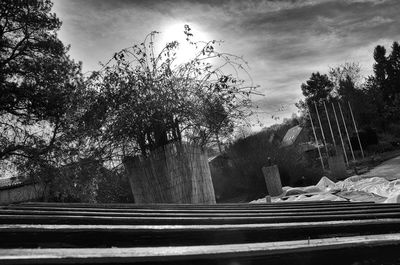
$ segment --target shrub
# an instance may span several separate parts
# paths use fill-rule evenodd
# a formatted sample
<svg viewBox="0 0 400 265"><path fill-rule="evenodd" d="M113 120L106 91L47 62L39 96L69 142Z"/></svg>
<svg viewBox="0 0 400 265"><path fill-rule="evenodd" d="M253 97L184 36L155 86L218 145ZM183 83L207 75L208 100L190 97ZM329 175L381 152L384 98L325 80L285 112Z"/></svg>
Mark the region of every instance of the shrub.
<svg viewBox="0 0 400 265"><path fill-rule="evenodd" d="M101 162L91 159L83 159L78 162L67 165L59 169L54 169L53 175L49 184L49 193L47 197L47 201L62 202L75 202L98 203L116 203L133 202L133 198L128 181L121 176L124 176L116 171L111 171L102 166Z"/></svg>
<svg viewBox="0 0 400 265"><path fill-rule="evenodd" d="M316 184L323 174L322 170L316 162L312 158L308 158L295 147L290 147L282 148L278 145L269 142L272 131L266 130L252 135L243 139L239 139L228 148L225 155L233 162L233 166L236 172L234 178L230 174L224 175L232 182L237 182L237 184L231 183L230 187L239 186L239 183L246 185L242 192L246 194L248 201L266 195L266 184L261 169L262 167L267 165L269 160L278 166L280 171L282 185L302 186L307 185ZM226 194L237 197L244 194L237 194L238 189L234 195L228 191L221 191Z"/></svg>

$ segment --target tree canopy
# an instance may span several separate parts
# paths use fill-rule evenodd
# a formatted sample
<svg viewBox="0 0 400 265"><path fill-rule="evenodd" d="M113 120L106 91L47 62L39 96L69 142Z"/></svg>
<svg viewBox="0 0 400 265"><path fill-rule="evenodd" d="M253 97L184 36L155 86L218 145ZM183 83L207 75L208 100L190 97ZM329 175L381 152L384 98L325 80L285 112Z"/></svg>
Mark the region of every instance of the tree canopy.
<svg viewBox="0 0 400 265"><path fill-rule="evenodd" d="M400 120L400 49L398 42L393 42L391 51L388 53L385 47L380 45L376 46L372 55L374 59L373 70L373 74L363 80L361 76L361 68L359 64L355 63L347 63L331 68L328 75L318 73L312 73L311 77L300 87L306 100L302 101L297 104L298 108L306 114L308 105L313 116L315 114L313 103L315 102L319 108L319 103L323 101L327 103L340 101L345 103L350 102L356 119L360 126L366 128L371 127L381 131L385 131L392 125Z"/></svg>
<svg viewBox="0 0 400 265"><path fill-rule="evenodd" d="M0 3L0 96L0 161L9 166L6 170L15 170L19 171L32 170L38 166L54 161L54 149L62 136L62 132L70 126L70 113L76 110L77 91L81 80L80 71L80 65L71 60L67 55L68 48L57 38L57 33L62 23L51 10L52 5L50 1L6 1Z"/></svg>
<svg viewBox="0 0 400 265"><path fill-rule="evenodd" d="M300 100L296 105L303 113L304 116L308 111L308 109L312 110L314 102L319 106L322 102L331 98L331 94L334 88L334 84L329 78L326 74L321 74L318 72L312 73L310 78L304 83L301 86L302 93L305 98L304 101Z"/></svg>
<svg viewBox="0 0 400 265"><path fill-rule="evenodd" d="M250 104L249 95L254 92L255 87L240 79L239 72L245 73L246 62L240 58L233 55L218 52L216 48L220 43L216 41L194 41L190 27L186 24L183 30L189 44L193 47L194 57L185 62L177 63L177 59L179 55L179 43L175 41L167 44L157 54L155 40L158 32L152 31L143 42L115 53L112 59L99 71L93 73L87 86L98 94L92 108L100 111L96 124L101 127L102 133L101 138L103 142L112 143L113 150L125 154L143 154L143 155L172 141L184 141L193 142L202 146L213 139L231 131L235 122L250 114L248 110Z"/></svg>
<svg viewBox="0 0 400 265"><path fill-rule="evenodd" d="M386 56L386 51L385 47L379 45L375 48L374 55L375 63L373 67L374 72L374 76L370 80L373 85L379 90L379 94L382 98L383 103L385 104L384 109L384 119L395 121L400 121L400 110L399 106L400 100L400 47L398 42L393 42L392 46L392 50L390 54Z"/></svg>

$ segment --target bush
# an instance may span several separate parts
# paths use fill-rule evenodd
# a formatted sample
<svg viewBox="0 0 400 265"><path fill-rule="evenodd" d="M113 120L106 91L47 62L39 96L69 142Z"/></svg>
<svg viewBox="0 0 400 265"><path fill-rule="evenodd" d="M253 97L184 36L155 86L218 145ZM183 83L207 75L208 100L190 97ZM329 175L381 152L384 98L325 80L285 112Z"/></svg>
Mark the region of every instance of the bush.
<svg viewBox="0 0 400 265"><path fill-rule="evenodd" d="M381 141L380 143L375 145L371 145L366 148L366 152L374 154L378 153L389 152L387 151L392 151L395 149L393 145L389 142L384 141L386 142Z"/></svg>
<svg viewBox="0 0 400 265"><path fill-rule="evenodd" d="M117 203L134 202L128 181L122 177L123 174L106 169L99 161L89 159L85 159L76 163L70 164L60 169L54 170L49 185L49 193L47 197L47 201L60 202L75 202L98 203Z"/></svg>
<svg viewBox="0 0 400 265"><path fill-rule="evenodd" d="M393 137L397 138L398 141L400 138L400 124L392 124L388 126L388 130L387 131L391 133L393 136Z"/></svg>
<svg viewBox="0 0 400 265"><path fill-rule="evenodd" d="M261 196L265 196L267 192L265 181L261 169L263 166L267 166L268 160L273 164L278 165L280 172L282 185L301 186L315 184L320 179L323 174L322 170L314 160L308 158L294 147L280 148L280 146L269 141L272 131L266 130L242 139L239 139L228 148L225 155L233 162L233 167L236 174L233 176L227 173L224 177L229 179L230 184L229 187L245 186L242 192L247 195L247 200L252 200ZM217 191L224 194L238 197L244 194L236 194L241 191L236 189L236 192L222 191Z"/></svg>
<svg viewBox="0 0 400 265"><path fill-rule="evenodd" d="M134 203L134 200L128 179L122 174L118 174L111 172L106 173L108 174L102 174L98 179L97 184L98 190L97 188L96 201L98 203Z"/></svg>

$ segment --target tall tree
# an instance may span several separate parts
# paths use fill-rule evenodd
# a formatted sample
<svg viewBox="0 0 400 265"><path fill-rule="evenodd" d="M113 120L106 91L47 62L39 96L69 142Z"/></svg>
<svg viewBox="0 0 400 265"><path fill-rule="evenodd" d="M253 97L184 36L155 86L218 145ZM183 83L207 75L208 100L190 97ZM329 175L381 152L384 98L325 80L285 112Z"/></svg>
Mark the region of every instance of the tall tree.
<svg viewBox="0 0 400 265"><path fill-rule="evenodd" d="M329 71L329 75L330 79L334 85L334 89L336 94L339 94L338 89L340 85L340 82L348 82L345 80L351 80L355 88L360 88L362 84L361 75L361 66L357 63L353 63L347 62L343 64L336 67L332 67Z"/></svg>
<svg viewBox="0 0 400 265"><path fill-rule="evenodd" d="M323 102L330 102L332 99L332 92L334 88L334 83L329 79L328 75L318 73L312 73L311 78L301 85L302 92L306 100L300 100L296 105L302 112L302 116L306 118L301 120L301 125L304 127L309 128L309 135L312 140L313 135L312 134L310 117L307 112L309 111L314 121L314 125L317 131L317 134L321 134L318 138L322 140L322 132L319 125L314 118L316 118L316 114L315 105L319 111L323 129L326 132L328 132L329 128L327 119L329 118L324 114L324 109ZM328 104L328 108L330 107Z"/></svg>
<svg viewBox="0 0 400 265"><path fill-rule="evenodd" d="M393 101L397 94L400 94L400 46L398 42L393 42L392 46L392 50L390 54L387 59L387 76L390 96Z"/></svg>
<svg viewBox="0 0 400 265"><path fill-rule="evenodd" d="M375 49L373 55L375 62L373 66L375 81L375 83L381 91L383 97L385 101L387 101L389 96L389 92L387 86L386 77L387 79L387 66L386 49L382 46L378 45Z"/></svg>
<svg viewBox="0 0 400 265"><path fill-rule="evenodd" d="M365 90L365 85L359 85L357 86L351 77L347 76L344 80L340 80L339 85L337 91L338 93L337 98L341 103L345 110L347 109L347 104L350 103L351 104L353 113L359 127L366 127L370 126L372 121L374 121L377 114L375 108L372 97L368 96ZM346 118L347 122L351 123L351 117L348 111L344 111L344 117Z"/></svg>
<svg viewBox="0 0 400 265"><path fill-rule="evenodd" d="M400 97L400 47L398 42L393 42L392 46L392 50L390 54L386 57L386 49L382 46L378 45L374 51L374 60L375 58L373 83L380 91L384 105L379 107L381 108L382 116L386 121L385 124L399 120L400 113L399 111L398 104Z"/></svg>
<svg viewBox="0 0 400 265"><path fill-rule="evenodd" d="M298 108L303 111L308 108L313 106L314 102L318 105L323 101L331 98L331 94L334 87L334 85L327 75L316 72L317 73L312 73L311 77L304 83L301 86L302 93L305 98L305 101L300 101L297 105Z"/></svg>
<svg viewBox="0 0 400 265"><path fill-rule="evenodd" d="M59 138L63 135L63 131L70 126L71 116L76 106L76 100L80 98L78 94L80 79L80 65L72 61L67 55L68 50L57 37L57 33L62 23L51 10L52 4L49 0L27 1L18 1L6 0L0 2L0 162L2 168L8 165L16 174L20 174L26 169L32 170L42 165L49 164L55 147L59 145ZM10 171L9 167L6 171Z"/></svg>
<svg viewBox="0 0 400 265"><path fill-rule="evenodd" d="M363 90L363 85L361 78L361 68L359 64L355 63L346 63L330 69L329 74L330 78L334 84L335 95L334 95L337 100L339 100L346 105L350 102L356 119L360 126L365 124L369 122L370 115L370 111L368 107L367 107L369 99L365 97L365 94ZM346 114L349 114L345 110L345 118L348 118Z"/></svg>

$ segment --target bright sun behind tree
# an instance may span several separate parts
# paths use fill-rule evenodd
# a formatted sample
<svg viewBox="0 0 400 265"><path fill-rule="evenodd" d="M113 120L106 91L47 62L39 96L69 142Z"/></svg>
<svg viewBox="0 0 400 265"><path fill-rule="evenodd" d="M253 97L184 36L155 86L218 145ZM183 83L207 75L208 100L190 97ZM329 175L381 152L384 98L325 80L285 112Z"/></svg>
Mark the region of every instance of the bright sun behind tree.
<svg viewBox="0 0 400 265"><path fill-rule="evenodd" d="M176 63L183 63L188 61L194 58L198 50L196 51L195 45L191 45L186 39L186 35L184 33L184 25L187 24L192 28L193 37L192 40L195 41L209 41L210 37L198 26L193 24L182 22L175 22L177 23L172 23L165 26L160 32L159 36L161 45L165 45L167 43L174 41L178 41L179 45L177 52L177 56ZM203 45L199 45L200 48Z"/></svg>

